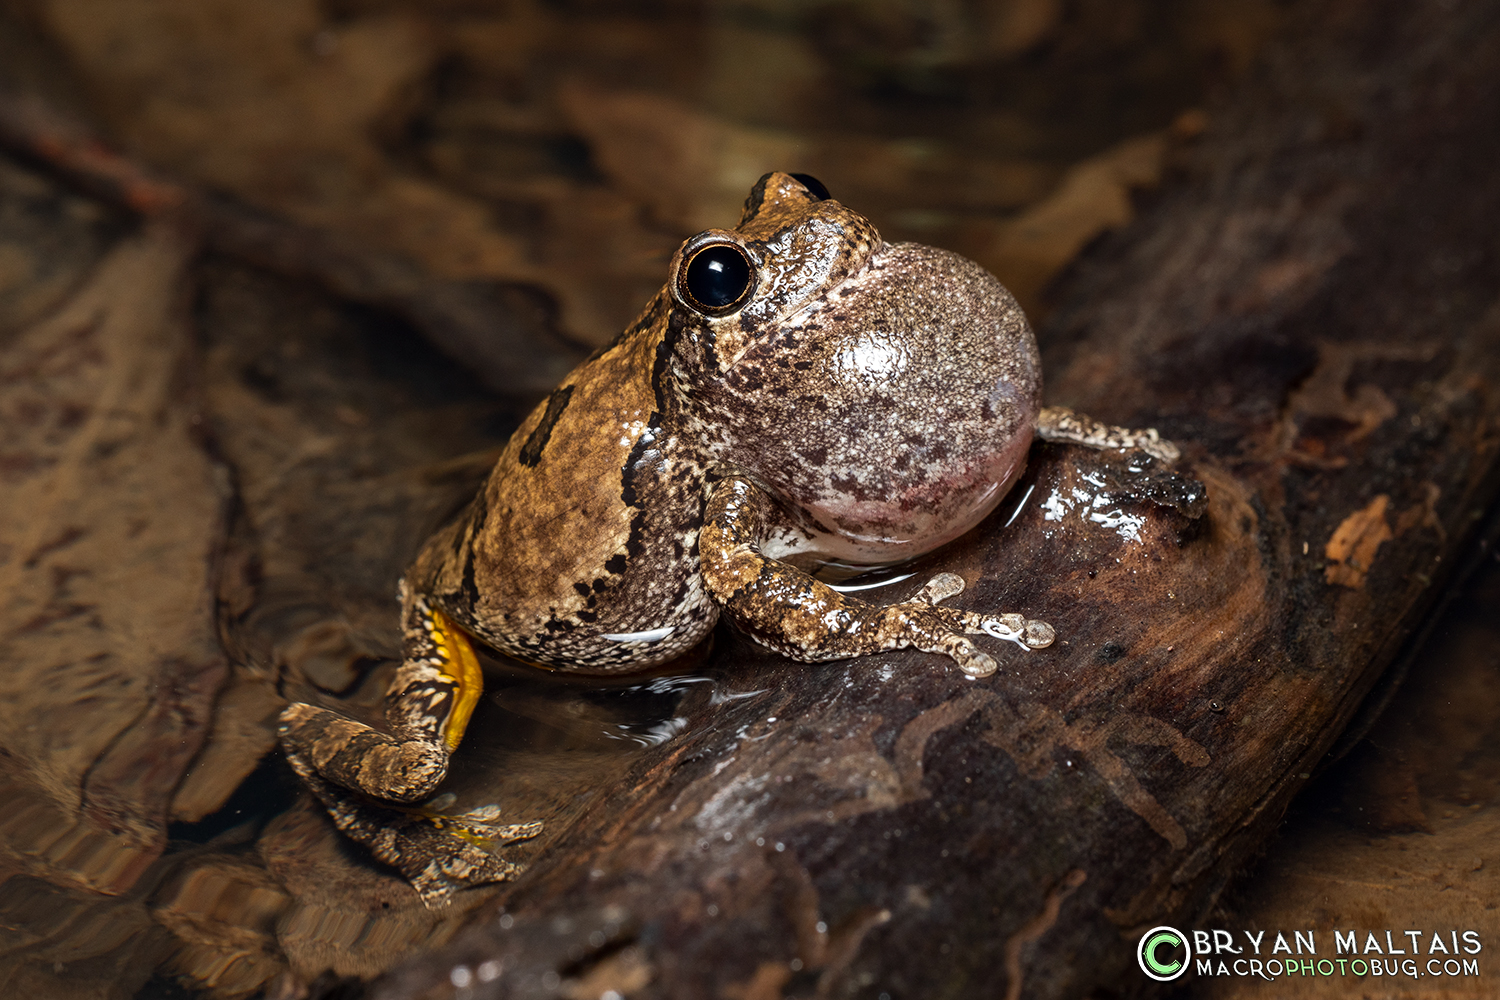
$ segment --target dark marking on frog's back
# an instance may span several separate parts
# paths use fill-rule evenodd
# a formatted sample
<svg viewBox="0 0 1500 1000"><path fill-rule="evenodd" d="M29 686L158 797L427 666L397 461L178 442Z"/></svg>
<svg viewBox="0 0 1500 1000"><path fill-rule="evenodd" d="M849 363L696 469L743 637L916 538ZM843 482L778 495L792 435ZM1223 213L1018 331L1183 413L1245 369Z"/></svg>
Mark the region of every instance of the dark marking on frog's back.
<svg viewBox="0 0 1500 1000"><path fill-rule="evenodd" d="M472 546L465 558L460 583L459 608L471 609L477 606L480 597L475 572L475 561ZM461 618L465 620L473 616L462 613Z"/></svg>
<svg viewBox="0 0 1500 1000"><path fill-rule="evenodd" d="M744 204L739 222L739 227L754 219L764 204L767 184L769 180L773 177L773 173L767 173L760 178L751 189Z"/></svg>
<svg viewBox="0 0 1500 1000"><path fill-rule="evenodd" d="M456 534L464 540L461 556L463 564L460 579L460 596L463 608L471 609L477 606L479 601L479 591L476 578L476 550L471 540L482 536L489 516L489 504L486 491L481 490L471 504L468 517L469 526L463 531Z"/></svg>
<svg viewBox="0 0 1500 1000"><path fill-rule="evenodd" d="M549 395L545 412L539 424L528 437L519 454L519 459L526 467L535 467L539 462L556 424L569 403L573 390L573 385L568 385L555 390Z"/></svg>

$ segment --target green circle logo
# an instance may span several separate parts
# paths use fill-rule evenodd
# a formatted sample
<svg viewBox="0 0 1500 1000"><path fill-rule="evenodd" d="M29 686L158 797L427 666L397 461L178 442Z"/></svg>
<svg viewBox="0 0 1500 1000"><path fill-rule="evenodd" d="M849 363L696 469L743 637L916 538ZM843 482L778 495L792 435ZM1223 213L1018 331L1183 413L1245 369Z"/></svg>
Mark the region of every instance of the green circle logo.
<svg viewBox="0 0 1500 1000"><path fill-rule="evenodd" d="M1186 936L1174 928L1167 926L1158 926L1146 932L1140 939L1137 949L1137 957L1140 968L1149 977L1158 981L1169 981L1177 979L1186 972L1191 954L1191 950ZM1176 953L1180 947L1181 953L1180 958Z"/></svg>

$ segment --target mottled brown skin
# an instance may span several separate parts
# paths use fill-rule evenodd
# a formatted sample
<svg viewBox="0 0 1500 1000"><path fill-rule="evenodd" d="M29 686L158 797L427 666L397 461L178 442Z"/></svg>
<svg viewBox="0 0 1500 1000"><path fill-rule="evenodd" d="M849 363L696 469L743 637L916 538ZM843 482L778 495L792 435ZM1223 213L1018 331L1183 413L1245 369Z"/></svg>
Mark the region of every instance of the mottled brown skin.
<svg viewBox="0 0 1500 1000"><path fill-rule="evenodd" d="M883 609L846 596L808 574L828 567L836 573L912 559L956 538L993 510L1023 468L1033 434L1100 447L1143 447L1170 461L1176 450L1154 435L1103 426L1067 411L1040 409L1041 378L1035 340L1016 302L991 274L955 254L917 244L885 244L869 221L786 174L772 173L755 185L736 230L710 230L687 241L673 259L667 285L619 338L575 370L519 427L479 495L459 520L430 539L402 581L405 659L387 695L388 735L313 705L291 705L283 715L282 740L292 763L328 806L338 825L406 873L430 902L463 884L508 878L516 869L477 845L535 835L537 823L495 827L488 817L447 817L409 809L398 822L361 799L413 803L427 799L442 779L482 684L466 634L533 665L603 675L637 670L671 659L705 638L722 611L743 631L794 659L816 662L909 647L950 656L971 677L992 674L997 664L966 635L985 633L1033 649L1053 641L1045 622L938 607L964 587L957 575L940 574L912 601ZM700 250L738 247L751 275L744 297L718 309L698 302L683 275Z"/></svg>

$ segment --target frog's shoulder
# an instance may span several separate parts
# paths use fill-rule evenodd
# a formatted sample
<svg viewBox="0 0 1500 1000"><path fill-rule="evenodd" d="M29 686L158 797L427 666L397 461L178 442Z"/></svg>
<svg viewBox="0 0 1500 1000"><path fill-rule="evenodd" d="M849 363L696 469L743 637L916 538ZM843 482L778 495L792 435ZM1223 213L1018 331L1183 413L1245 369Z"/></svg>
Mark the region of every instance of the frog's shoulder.
<svg viewBox="0 0 1500 1000"><path fill-rule="evenodd" d="M524 418L499 458L490 484L492 489L504 481L509 492L524 487L524 481L536 477L549 478L561 470L548 468L561 458L574 469L616 464L615 449L597 445L612 437L606 426L617 418L627 421L643 415L648 419L660 408L658 347L665 337L672 302L662 292L613 340L595 350Z"/></svg>

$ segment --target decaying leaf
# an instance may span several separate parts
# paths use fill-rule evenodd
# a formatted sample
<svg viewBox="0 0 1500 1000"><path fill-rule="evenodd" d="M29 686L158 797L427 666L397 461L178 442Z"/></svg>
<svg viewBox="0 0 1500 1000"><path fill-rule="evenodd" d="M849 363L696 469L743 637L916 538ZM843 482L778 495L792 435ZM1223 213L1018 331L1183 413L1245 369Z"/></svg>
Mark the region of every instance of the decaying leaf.
<svg viewBox="0 0 1500 1000"><path fill-rule="evenodd" d="M1372 500L1369 505L1349 515L1337 527L1325 547L1325 557L1330 561L1324 573L1328 583L1357 589L1363 586L1365 578L1373 565L1379 546L1394 537L1385 516L1390 500L1389 495L1381 494Z"/></svg>

